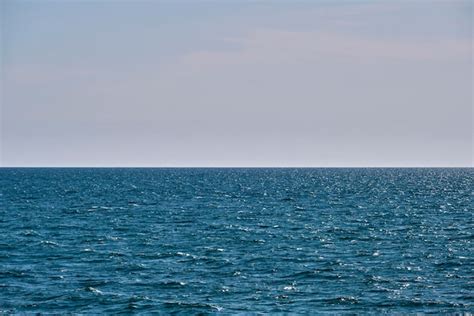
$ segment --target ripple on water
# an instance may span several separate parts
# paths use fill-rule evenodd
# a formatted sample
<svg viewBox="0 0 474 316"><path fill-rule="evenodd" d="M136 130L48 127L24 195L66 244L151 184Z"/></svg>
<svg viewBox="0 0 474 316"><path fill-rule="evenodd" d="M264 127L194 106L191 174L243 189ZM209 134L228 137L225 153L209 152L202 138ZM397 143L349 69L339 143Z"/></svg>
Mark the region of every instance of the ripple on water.
<svg viewBox="0 0 474 316"><path fill-rule="evenodd" d="M473 169L125 169L28 169L0 168L2 207L0 211L0 313L58 313L101 314L130 313L234 314L259 313L306 313L310 312L414 314L419 313L454 314L470 313L474 310L472 276L474 265L472 202Z"/></svg>

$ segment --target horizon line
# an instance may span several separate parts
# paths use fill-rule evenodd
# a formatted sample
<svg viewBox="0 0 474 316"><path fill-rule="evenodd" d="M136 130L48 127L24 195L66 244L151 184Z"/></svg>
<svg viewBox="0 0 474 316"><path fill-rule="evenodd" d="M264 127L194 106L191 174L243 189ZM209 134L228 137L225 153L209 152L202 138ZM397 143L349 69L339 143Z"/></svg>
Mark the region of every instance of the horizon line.
<svg viewBox="0 0 474 316"><path fill-rule="evenodd" d="M19 169L47 169L45 168L54 169L396 169L412 169L416 168L433 169L459 169L474 168L474 166L396 166L75 166L69 165L67 166L0 166L0 169L16 168Z"/></svg>

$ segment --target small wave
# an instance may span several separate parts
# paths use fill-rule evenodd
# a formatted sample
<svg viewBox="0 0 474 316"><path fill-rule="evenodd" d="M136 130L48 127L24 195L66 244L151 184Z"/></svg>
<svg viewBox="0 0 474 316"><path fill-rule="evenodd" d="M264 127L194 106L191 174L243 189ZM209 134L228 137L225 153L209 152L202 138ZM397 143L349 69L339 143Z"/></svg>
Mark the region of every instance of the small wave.
<svg viewBox="0 0 474 316"><path fill-rule="evenodd" d="M179 281L164 281L157 284L161 287L170 288L179 288L184 286L188 283L180 281Z"/></svg>
<svg viewBox="0 0 474 316"><path fill-rule="evenodd" d="M323 300L325 303L330 304L344 304L342 305L351 304L358 304L360 300L355 297L351 296L341 296L339 297L331 298Z"/></svg>
<svg viewBox="0 0 474 316"><path fill-rule="evenodd" d="M24 271L16 270L10 270L8 271L0 271L0 277L5 278L9 278L11 277L16 278L21 278L28 277L32 276Z"/></svg>
<svg viewBox="0 0 474 316"><path fill-rule="evenodd" d="M23 236L38 236L40 235L37 231L33 230L29 230L31 229L23 231L20 234Z"/></svg>
<svg viewBox="0 0 474 316"><path fill-rule="evenodd" d="M93 287L86 287L86 289L85 290L89 292L91 292L95 294L101 295L105 294L103 292Z"/></svg>
<svg viewBox="0 0 474 316"><path fill-rule="evenodd" d="M316 275L316 271L312 270L308 271L302 271L291 274L284 277L286 279L303 279L314 278Z"/></svg>
<svg viewBox="0 0 474 316"><path fill-rule="evenodd" d="M196 256L188 253L182 252L176 252L177 257L178 256L185 257L189 257L194 259L198 257Z"/></svg>
<svg viewBox="0 0 474 316"><path fill-rule="evenodd" d="M448 261L446 262L441 262L435 263L435 266L438 268L447 269L445 268L457 267L462 266L462 263L457 261Z"/></svg>
<svg viewBox="0 0 474 316"><path fill-rule="evenodd" d="M45 240L47 241L40 241L40 244L52 247L56 247L60 246L59 244L53 241Z"/></svg>
<svg viewBox="0 0 474 316"><path fill-rule="evenodd" d="M288 285L286 286L285 287L284 285L283 290L288 291L295 291L298 289L293 285Z"/></svg>
<svg viewBox="0 0 474 316"><path fill-rule="evenodd" d="M388 302L384 302L377 304L377 307L414 307L424 307L422 308L431 307L436 307L457 308L466 306L460 303L444 301L427 300L415 299L404 299L400 300L395 300Z"/></svg>
<svg viewBox="0 0 474 316"><path fill-rule="evenodd" d="M210 253L217 252L224 252L224 248L207 247L206 247L203 248L207 251L206 252Z"/></svg>
<svg viewBox="0 0 474 316"><path fill-rule="evenodd" d="M168 309L189 310L200 310L217 311L221 311L224 309L223 308L217 305L204 303L190 303L177 301L174 301L170 302L164 302L163 306Z"/></svg>

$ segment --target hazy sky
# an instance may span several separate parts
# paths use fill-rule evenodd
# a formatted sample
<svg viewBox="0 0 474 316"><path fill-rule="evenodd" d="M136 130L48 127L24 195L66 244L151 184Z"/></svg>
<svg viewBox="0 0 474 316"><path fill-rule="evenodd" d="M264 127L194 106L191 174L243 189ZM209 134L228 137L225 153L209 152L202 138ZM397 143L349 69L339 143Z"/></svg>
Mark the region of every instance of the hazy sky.
<svg viewBox="0 0 474 316"><path fill-rule="evenodd" d="M473 166L473 127L472 88L473 80L472 1L244 1L23 1L1 0L1 11L1 162L3 166Z"/></svg>

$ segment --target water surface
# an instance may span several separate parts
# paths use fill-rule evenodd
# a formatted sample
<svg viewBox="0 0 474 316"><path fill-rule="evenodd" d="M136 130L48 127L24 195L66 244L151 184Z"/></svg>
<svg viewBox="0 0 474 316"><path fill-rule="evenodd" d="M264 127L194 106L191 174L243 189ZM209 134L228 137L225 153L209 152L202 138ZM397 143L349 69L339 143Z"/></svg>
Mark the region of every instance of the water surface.
<svg viewBox="0 0 474 316"><path fill-rule="evenodd" d="M105 313L128 312L237 313L257 312L408 313L424 312L449 313L474 311L474 229L472 193L474 169L24 169L2 168L0 174L0 312L52 312Z"/></svg>

